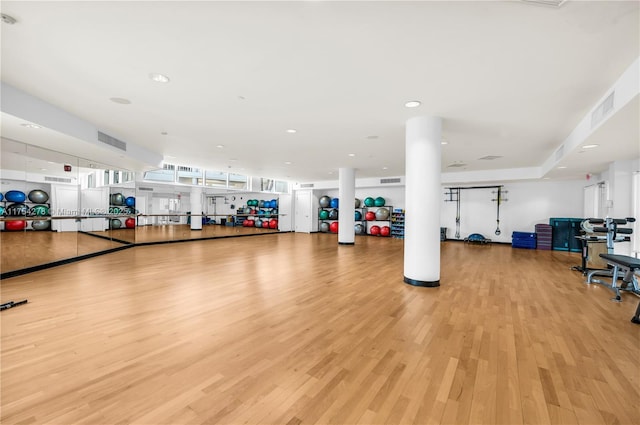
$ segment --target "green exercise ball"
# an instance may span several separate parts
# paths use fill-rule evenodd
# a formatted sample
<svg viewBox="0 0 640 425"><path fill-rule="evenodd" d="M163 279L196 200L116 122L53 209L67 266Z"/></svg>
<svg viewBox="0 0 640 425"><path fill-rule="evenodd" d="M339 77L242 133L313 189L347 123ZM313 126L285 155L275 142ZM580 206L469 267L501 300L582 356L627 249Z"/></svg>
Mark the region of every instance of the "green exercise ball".
<svg viewBox="0 0 640 425"><path fill-rule="evenodd" d="M381 207L385 205L385 199L382 197L377 197L374 201L374 206L379 207Z"/></svg>
<svg viewBox="0 0 640 425"><path fill-rule="evenodd" d="M364 205L367 207L373 207L375 203L375 201L372 197L368 197L364 199Z"/></svg>
<svg viewBox="0 0 640 425"><path fill-rule="evenodd" d="M325 210L321 210L319 213L319 218L322 220L327 220L329 217L329 211Z"/></svg>

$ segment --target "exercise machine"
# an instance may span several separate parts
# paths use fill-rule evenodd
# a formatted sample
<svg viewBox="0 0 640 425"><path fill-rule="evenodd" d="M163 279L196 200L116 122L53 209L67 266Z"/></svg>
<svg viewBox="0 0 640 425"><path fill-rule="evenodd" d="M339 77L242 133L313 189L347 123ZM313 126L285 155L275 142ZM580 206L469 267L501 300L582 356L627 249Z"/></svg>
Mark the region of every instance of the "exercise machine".
<svg viewBox="0 0 640 425"><path fill-rule="evenodd" d="M593 227L593 231L599 233L606 233L606 236L590 236L590 238L606 238L607 249L607 253L598 255L612 268L605 270L596 270L592 271L587 274L587 284L597 283L607 287L613 291L616 296L611 301L621 302L621 290L628 291L640 295L640 288L636 275L636 271L640 271L640 259L624 255L618 255L614 254L614 243L629 240L629 236L633 231L631 228L621 227L629 223L635 222L635 218L625 218L621 219L607 218L605 219L588 219L590 224L601 225ZM618 286L618 279L622 276L622 283ZM610 282L602 279L602 277L611 279Z"/></svg>
<svg viewBox="0 0 640 425"><path fill-rule="evenodd" d="M461 208L461 194L462 190L487 189L497 189L491 192L498 196L490 201L497 203L496 216L497 227L494 233L498 236L501 234L500 225L500 204L507 201L504 196L509 191L505 190L503 185L496 185L494 186L480 186L458 187L447 187L445 202L456 202L456 227L455 238L460 240L460 232L461 216L460 212ZM467 241L468 238L464 240Z"/></svg>

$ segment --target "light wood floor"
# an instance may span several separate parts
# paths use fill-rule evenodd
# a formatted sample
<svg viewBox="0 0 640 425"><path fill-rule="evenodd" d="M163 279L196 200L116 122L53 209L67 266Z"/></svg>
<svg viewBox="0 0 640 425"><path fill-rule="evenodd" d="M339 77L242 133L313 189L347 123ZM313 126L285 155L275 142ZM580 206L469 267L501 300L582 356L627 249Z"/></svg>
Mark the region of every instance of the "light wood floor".
<svg viewBox="0 0 640 425"><path fill-rule="evenodd" d="M518 250L503 245L475 246L452 242L443 243L441 288L416 288L402 283L402 240L358 237L355 246L338 246L335 234L286 234L140 247L2 281L2 302L28 298L30 303L1 312L1 423L6 424L179 424L183 423L238 424L430 424L634 424L640 420L640 326L629 323L638 299L625 293L623 304L610 303L611 294L604 286L585 286L583 276L569 268L579 263L579 255L552 251Z"/></svg>

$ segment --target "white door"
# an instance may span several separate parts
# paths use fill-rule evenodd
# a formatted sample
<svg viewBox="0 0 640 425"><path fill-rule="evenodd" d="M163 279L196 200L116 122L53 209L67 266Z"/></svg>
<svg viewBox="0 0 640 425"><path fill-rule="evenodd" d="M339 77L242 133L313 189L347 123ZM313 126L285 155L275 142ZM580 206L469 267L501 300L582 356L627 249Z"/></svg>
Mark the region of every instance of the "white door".
<svg viewBox="0 0 640 425"><path fill-rule="evenodd" d="M292 199L291 195L287 194L280 194L278 201L278 213L280 214L278 218L278 229L281 231L291 231L293 222L292 217Z"/></svg>
<svg viewBox="0 0 640 425"><path fill-rule="evenodd" d="M312 196L311 191L307 190L295 191L295 209L294 207L295 215L294 226L295 232L312 233L313 219L314 217L311 210Z"/></svg>
<svg viewBox="0 0 640 425"><path fill-rule="evenodd" d="M53 210L52 215L57 215L71 217L79 215L80 211L78 210L79 204L79 191L77 186L52 186L52 194L51 201ZM78 223L73 219L65 219L61 220L52 220L52 230L60 232L65 231L71 231L76 232L80 229Z"/></svg>
<svg viewBox="0 0 640 425"><path fill-rule="evenodd" d="M91 188L85 189L80 192L81 200L80 204L82 208L80 212L82 216L89 216L93 214L103 214L108 211L109 197L108 187L102 187L100 188ZM97 231L104 231L108 226L108 222L103 218L86 218L81 221L81 230L86 232Z"/></svg>

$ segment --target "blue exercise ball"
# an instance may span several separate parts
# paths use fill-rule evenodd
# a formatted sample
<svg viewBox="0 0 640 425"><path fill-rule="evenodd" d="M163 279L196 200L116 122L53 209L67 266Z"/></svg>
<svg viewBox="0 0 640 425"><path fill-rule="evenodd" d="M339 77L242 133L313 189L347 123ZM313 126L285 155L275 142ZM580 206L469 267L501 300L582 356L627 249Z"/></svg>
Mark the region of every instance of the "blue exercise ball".
<svg viewBox="0 0 640 425"><path fill-rule="evenodd" d="M0 201L4 200L3 199L3 195L4 194L0 193Z"/></svg>
<svg viewBox="0 0 640 425"><path fill-rule="evenodd" d="M356 221L358 221L362 220L362 215L360 211L355 211L354 217Z"/></svg>
<svg viewBox="0 0 640 425"><path fill-rule="evenodd" d="M135 205L135 197L131 196L125 199L125 205L129 207L134 207Z"/></svg>
<svg viewBox="0 0 640 425"><path fill-rule="evenodd" d="M26 200L26 196L24 192L16 190L11 190L7 192L6 191L5 196L6 200L12 202L20 203L25 201Z"/></svg>
<svg viewBox="0 0 640 425"><path fill-rule="evenodd" d="M326 208L330 207L331 199L330 197L326 196L322 196L319 200L320 207L325 208Z"/></svg>
<svg viewBox="0 0 640 425"><path fill-rule="evenodd" d="M330 202L330 207L333 208L339 208L339 199L337 198L332 198Z"/></svg>
<svg viewBox="0 0 640 425"><path fill-rule="evenodd" d="M49 196L45 191L39 189L35 190L29 191L28 198L31 202L39 204L43 204L47 202L49 200Z"/></svg>
<svg viewBox="0 0 640 425"><path fill-rule="evenodd" d="M277 208L278 201L277 199L273 199L270 201L271 207L272 208Z"/></svg>

